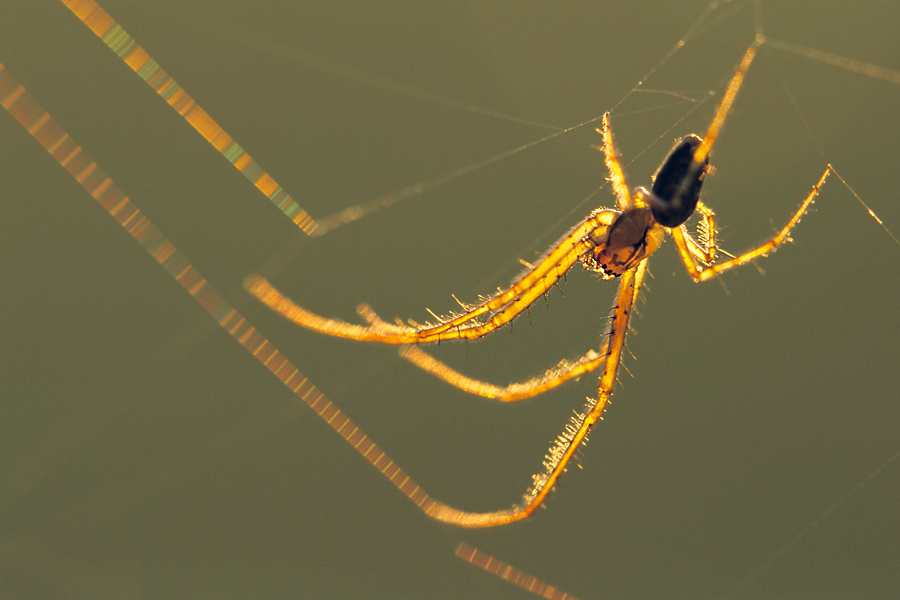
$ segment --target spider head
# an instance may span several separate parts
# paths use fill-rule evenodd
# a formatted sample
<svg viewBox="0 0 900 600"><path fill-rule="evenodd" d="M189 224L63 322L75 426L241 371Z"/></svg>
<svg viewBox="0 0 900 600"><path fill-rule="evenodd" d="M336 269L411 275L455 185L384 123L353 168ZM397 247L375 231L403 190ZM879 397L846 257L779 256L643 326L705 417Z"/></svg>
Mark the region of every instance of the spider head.
<svg viewBox="0 0 900 600"><path fill-rule="evenodd" d="M694 154L702 142L701 138L695 135L688 135L680 140L673 148L654 176L651 192L641 188L645 200L658 224L669 228L681 225L692 215L698 202L701 188L709 168L708 154L702 162L694 162Z"/></svg>

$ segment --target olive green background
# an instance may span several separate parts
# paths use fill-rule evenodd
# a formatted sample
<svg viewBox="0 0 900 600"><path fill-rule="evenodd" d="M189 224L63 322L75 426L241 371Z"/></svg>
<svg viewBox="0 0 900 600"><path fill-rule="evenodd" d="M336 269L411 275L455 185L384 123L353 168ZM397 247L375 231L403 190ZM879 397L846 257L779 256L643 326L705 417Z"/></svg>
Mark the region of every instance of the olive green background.
<svg viewBox="0 0 900 600"><path fill-rule="evenodd" d="M8 115L0 115L0 247L2 359L0 437L0 587L16 598L527 598L532 596L452 556L462 540L582 598L893 598L900 590L900 463L871 474L900 450L898 272L900 248L833 177L787 247L764 260L701 286L690 283L668 242L654 258L613 403L547 507L527 522L487 531L464 531L431 521L229 337ZM591 375L522 405L504 406L461 394L408 365L391 349L332 339L298 329L262 308L240 288L245 275L265 268L300 305L353 321L355 304L368 301L383 316L429 319L425 307L441 313L504 284L585 213L612 202L601 160L591 125L579 128L458 178L318 239L307 239L57 1L0 2L0 60L55 117L206 278L431 495L461 509L491 510L511 505L526 488L548 445L597 384ZM718 98L693 108L684 98L721 90L754 34L754 13L746 3L725 3L670 60L660 62L703 12L706 2L379 2L104 0L101 4L312 216L323 216L488 159L548 135L553 130L450 106L455 101L545 125L568 128L610 111L631 186L645 184L675 138L703 132ZM734 254L758 243L783 223L830 161L895 234L900 233L897 187L900 87L763 47L711 158L716 168L703 198L719 215L722 247ZM616 286L575 267L564 286L512 326L479 343L441 345L436 354L464 372L498 382L523 379L599 345ZM759 18L767 35L900 70L900 9L893 2L762 2ZM645 91L628 93L656 65Z"/></svg>

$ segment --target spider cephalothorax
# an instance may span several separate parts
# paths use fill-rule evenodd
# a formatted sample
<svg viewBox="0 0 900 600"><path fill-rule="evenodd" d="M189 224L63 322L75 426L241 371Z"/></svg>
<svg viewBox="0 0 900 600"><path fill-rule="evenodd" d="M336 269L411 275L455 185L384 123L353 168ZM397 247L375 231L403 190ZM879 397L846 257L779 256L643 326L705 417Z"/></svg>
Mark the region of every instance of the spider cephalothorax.
<svg viewBox="0 0 900 600"><path fill-rule="evenodd" d="M617 277L654 252L663 240L664 228L679 227L692 215L697 206L702 185L709 168L708 154L698 163L693 158L703 139L692 134L681 139L669 153L654 176L651 190L641 187L636 188L632 194L631 205L620 212L603 209L599 210L615 213L611 225L592 230L585 239L593 246L582 258L583 265L590 270L602 272L605 278Z"/></svg>
<svg viewBox="0 0 900 600"><path fill-rule="evenodd" d="M617 277L633 267L656 249L663 239L663 229L657 225L649 208L645 206L635 206L620 212L603 209L616 214L611 226L599 228L589 233L585 240L594 246L582 256L582 264L587 269L601 272L605 278Z"/></svg>

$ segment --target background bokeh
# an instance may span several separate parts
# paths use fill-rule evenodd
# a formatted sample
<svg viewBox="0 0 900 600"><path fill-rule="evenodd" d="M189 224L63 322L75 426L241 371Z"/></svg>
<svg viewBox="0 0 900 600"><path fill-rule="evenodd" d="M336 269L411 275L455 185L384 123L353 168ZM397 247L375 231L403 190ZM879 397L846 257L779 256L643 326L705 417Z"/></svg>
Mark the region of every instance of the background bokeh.
<svg viewBox="0 0 900 600"><path fill-rule="evenodd" d="M0 115L0 246L2 358L0 440L0 583L15 598L526 598L530 596L452 556L462 540L582 598L737 597L892 598L900 591L900 463L869 476L900 449L897 383L900 248L833 177L790 244L768 259L701 286L689 282L669 243L654 258L613 404L545 509L528 522L488 531L464 531L431 521L229 337L7 114ZM758 18L746 3L724 3L668 61L663 58L706 9L706 2L385 2L102 0L101 5L315 218L440 176L542 138L554 130L501 117L566 128L612 112L613 127L631 185L645 184L676 137L705 130L717 98L698 107L683 99L721 90L760 22L769 36L900 70L900 6L882 2L761 2ZM592 125L579 128L472 172L318 239L305 238L58 1L0 2L0 60L211 282L431 495L459 508L490 511L516 502L555 435L596 386L593 375L515 407L466 396L405 364L392 349L331 339L298 329L258 306L240 287L245 275L267 268L284 291L314 311L353 320L355 304L366 300L382 315L428 320L427 306L440 313L503 284L594 206L612 203L601 160ZM761 241L786 219L830 161L895 234L900 232L896 174L900 145L900 86L763 47L712 156L716 171L705 186L705 200L719 215L722 247L735 253ZM441 345L436 354L464 372L498 382L523 379L599 344L616 287L576 268L548 303L482 343ZM657 65L640 92L628 93Z"/></svg>

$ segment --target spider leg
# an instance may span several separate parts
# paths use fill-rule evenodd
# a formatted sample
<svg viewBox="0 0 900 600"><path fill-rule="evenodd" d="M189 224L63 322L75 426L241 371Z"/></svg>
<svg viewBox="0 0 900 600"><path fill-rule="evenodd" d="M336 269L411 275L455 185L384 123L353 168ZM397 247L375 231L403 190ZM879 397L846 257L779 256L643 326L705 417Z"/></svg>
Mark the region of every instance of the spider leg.
<svg viewBox="0 0 900 600"><path fill-rule="evenodd" d="M462 511L437 502L426 509L426 513L433 518L459 526L472 528L489 527L525 519L536 511L550 492L594 424L601 418L614 386L631 314L646 271L646 259L634 268L625 272L621 277L608 338L608 353L596 398L590 398L584 413L580 414L567 427L550 449L544 462L545 471L534 476L534 483L524 497L522 503L510 509L486 513L478 513Z"/></svg>
<svg viewBox="0 0 900 600"><path fill-rule="evenodd" d="M603 144L597 148L603 152L607 169L609 173L609 180L617 199L617 205L620 210L624 210L632 206L632 199L625 179L623 170L619 161L610 126L609 114L607 111L602 118L602 127L595 130L602 135Z"/></svg>
<svg viewBox="0 0 900 600"><path fill-rule="evenodd" d="M503 387L471 378L461 374L416 346L412 345L403 347L400 352L401 356L420 368L430 373L463 391L504 402L511 402L535 396L556 387L569 380L596 369L606 361L607 343L604 343L599 352L592 349L575 361L563 361L556 367L547 371L544 375L522 382L511 383Z"/></svg>
<svg viewBox="0 0 900 600"><path fill-rule="evenodd" d="M512 320L558 281L579 258L594 246L587 236L592 233L597 236L611 224L618 213L610 210L600 210L594 212L573 228L552 247L534 267L521 274L508 289L502 290L465 313L437 324L418 327L390 324L380 320L368 326L355 325L341 320L322 317L299 306L282 294L260 275L247 276L244 287L260 301L294 323L318 332L339 337L390 344L411 344L456 339L475 339L491 332ZM372 311L363 304L358 310L363 313ZM484 322L476 320L483 315L489 316Z"/></svg>
<svg viewBox="0 0 900 600"><path fill-rule="evenodd" d="M773 237L759 246L721 263L702 268L698 266L694 249L688 239L680 227L669 229L687 271L695 281L704 281L724 272L747 263L759 257L764 256L773 251L780 245L789 239L790 232L810 207L832 169L829 165L800 206L785 226ZM715 255L715 240L711 237L709 241L712 255Z"/></svg>
<svg viewBox="0 0 900 600"><path fill-rule="evenodd" d="M717 109L705 136L694 154L693 159L694 164L699 166L707 157L711 148L718 136L751 64L759 47L765 42L765 38L760 33L754 40L748 48L727 87L722 100Z"/></svg>
<svg viewBox="0 0 900 600"><path fill-rule="evenodd" d="M758 34L745 52L740 63L730 81L710 123L707 131L693 155L691 168L683 179L680 187L672 197L679 197L688 192L688 187L695 184L697 176L701 170L708 169L708 159L711 148L717 139L750 67L755 57L757 49L765 42L764 36ZM713 255L709 250L714 249L714 245L708 245L705 255L709 257ZM704 213L708 223L712 212L707 209ZM707 263L707 260L698 256L702 262Z"/></svg>
<svg viewBox="0 0 900 600"><path fill-rule="evenodd" d="M679 227L684 236L689 251L692 257L704 265L711 265L715 260L718 250L716 242L715 216L714 212L700 201L698 201L695 211L700 213L701 220L698 226L698 240L695 240L687 231L686 227L682 225Z"/></svg>

